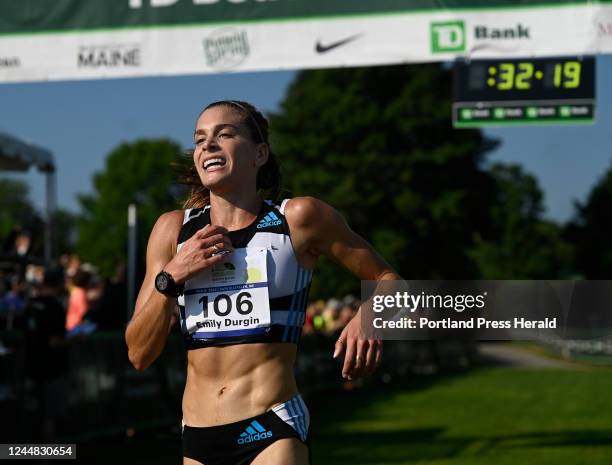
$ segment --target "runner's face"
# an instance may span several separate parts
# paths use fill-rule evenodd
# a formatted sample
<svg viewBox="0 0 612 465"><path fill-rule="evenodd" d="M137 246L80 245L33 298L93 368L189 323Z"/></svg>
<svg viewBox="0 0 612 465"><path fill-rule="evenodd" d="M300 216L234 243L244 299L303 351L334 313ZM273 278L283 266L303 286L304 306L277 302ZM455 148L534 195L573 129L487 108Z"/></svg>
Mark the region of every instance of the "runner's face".
<svg viewBox="0 0 612 465"><path fill-rule="evenodd" d="M223 106L218 106L206 110L199 118L197 122L194 136L195 146L193 158L197 171L204 186L213 191L225 190L233 186L244 185L246 181L250 180L254 183L260 163L257 146L252 140L248 128L243 122L243 116L237 111L231 108Z"/></svg>

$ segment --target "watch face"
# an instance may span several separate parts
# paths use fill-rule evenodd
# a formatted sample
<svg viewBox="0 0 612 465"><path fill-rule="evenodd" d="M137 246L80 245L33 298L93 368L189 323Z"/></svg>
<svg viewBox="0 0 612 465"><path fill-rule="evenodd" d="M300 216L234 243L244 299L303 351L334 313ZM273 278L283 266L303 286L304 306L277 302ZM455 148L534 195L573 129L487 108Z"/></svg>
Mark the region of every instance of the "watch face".
<svg viewBox="0 0 612 465"><path fill-rule="evenodd" d="M162 274L159 274L156 278L156 282L155 284L157 289L161 291L165 291L168 287L169 281L166 275Z"/></svg>

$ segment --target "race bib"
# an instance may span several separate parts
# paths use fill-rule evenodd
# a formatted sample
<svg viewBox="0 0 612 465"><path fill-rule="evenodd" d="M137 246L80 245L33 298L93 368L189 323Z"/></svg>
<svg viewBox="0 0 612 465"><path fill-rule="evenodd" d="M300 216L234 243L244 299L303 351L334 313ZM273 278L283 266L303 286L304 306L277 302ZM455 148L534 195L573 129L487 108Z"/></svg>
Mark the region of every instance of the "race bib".
<svg viewBox="0 0 612 465"><path fill-rule="evenodd" d="M186 322L188 328L196 328L191 337L198 338L212 338L237 336L262 333L270 327L270 314L267 272L267 249L259 247L248 247L234 250L228 259L204 270L186 283L184 294Z"/></svg>

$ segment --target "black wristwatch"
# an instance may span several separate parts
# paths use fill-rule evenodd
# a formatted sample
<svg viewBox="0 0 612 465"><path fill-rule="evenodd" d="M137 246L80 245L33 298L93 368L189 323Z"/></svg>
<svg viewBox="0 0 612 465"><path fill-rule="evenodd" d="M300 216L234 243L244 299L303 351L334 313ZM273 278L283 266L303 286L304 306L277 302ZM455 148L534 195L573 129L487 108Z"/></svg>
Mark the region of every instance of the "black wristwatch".
<svg viewBox="0 0 612 465"><path fill-rule="evenodd" d="M163 270L158 273L155 279L155 286L156 290L165 295L172 297L177 297L183 294L184 288L184 284L176 284L171 274Z"/></svg>

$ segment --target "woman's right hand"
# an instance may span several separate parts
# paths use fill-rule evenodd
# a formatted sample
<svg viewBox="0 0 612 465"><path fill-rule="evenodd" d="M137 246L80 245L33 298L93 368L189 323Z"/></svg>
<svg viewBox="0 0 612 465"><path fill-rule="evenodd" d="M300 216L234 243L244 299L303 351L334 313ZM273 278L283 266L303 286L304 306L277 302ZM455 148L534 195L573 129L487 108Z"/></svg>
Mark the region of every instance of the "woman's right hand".
<svg viewBox="0 0 612 465"><path fill-rule="evenodd" d="M234 250L230 240L227 235L228 231L224 227L208 224L203 228L196 232L192 237L185 241L180 249L172 259L163 269L169 273L177 284L181 284L202 270L224 260L228 254Z"/></svg>

